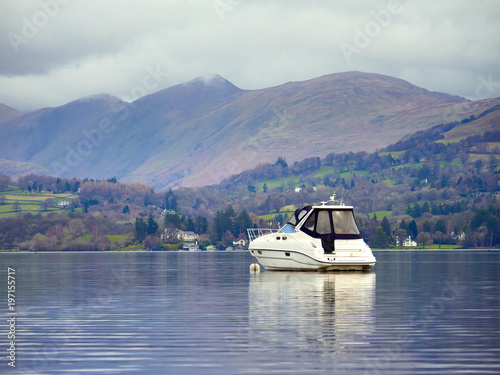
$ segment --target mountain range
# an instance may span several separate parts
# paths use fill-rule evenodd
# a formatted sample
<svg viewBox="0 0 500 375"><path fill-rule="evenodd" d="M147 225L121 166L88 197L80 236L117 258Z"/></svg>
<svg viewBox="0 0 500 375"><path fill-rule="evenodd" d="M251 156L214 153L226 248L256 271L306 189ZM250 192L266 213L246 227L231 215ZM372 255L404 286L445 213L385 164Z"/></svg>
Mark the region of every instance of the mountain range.
<svg viewBox="0 0 500 375"><path fill-rule="evenodd" d="M285 83L279 86L257 90L242 90L220 76L201 78L144 96L131 103L104 94L79 99L58 107L40 109L24 114L0 104L0 173L21 174L34 170L63 177L85 177L100 179L114 176L123 181L148 183L159 189L178 186L202 186L215 184L235 173L284 157L290 163L312 156L323 157L331 152L355 151L375 151L413 133L443 123L458 121L483 114L473 125L487 128L498 127L500 98L474 101L443 93L429 91L393 77L361 72L348 72L328 75L305 81Z"/></svg>

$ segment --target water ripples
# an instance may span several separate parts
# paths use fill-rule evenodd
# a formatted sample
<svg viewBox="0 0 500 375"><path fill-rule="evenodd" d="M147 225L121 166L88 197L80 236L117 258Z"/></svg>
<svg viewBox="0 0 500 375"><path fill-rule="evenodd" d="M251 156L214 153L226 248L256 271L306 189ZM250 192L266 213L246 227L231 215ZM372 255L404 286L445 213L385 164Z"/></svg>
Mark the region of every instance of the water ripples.
<svg viewBox="0 0 500 375"><path fill-rule="evenodd" d="M264 272L254 275L247 272L252 260L248 253L149 253L103 254L95 253L1 254L2 263L16 269L18 282L17 359L19 373L34 374L140 374L322 374L339 373L351 374L498 373L500 369L500 314L498 265L500 252L477 252L417 253L377 252L378 266L370 273L332 273ZM467 261L468 274L463 272L463 261ZM3 348L7 343L4 334L0 339ZM1 273L3 291L6 277Z"/></svg>

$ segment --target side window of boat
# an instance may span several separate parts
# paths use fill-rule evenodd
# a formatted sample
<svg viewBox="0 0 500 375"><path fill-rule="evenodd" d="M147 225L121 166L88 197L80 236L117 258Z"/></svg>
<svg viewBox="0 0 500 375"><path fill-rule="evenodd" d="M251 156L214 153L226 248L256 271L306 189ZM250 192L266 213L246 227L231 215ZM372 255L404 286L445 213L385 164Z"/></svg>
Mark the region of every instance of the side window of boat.
<svg viewBox="0 0 500 375"><path fill-rule="evenodd" d="M310 230L310 231L314 231L315 224L316 220L316 214L313 212L307 220L304 225L304 228Z"/></svg>
<svg viewBox="0 0 500 375"><path fill-rule="evenodd" d="M324 234L329 234L332 232L330 222L330 214L328 211L324 210L317 213L317 217L316 232L321 235Z"/></svg>
<svg viewBox="0 0 500 375"><path fill-rule="evenodd" d="M297 209L288 222L289 223L294 226L298 223L297 217L298 215L298 209Z"/></svg>
<svg viewBox="0 0 500 375"><path fill-rule="evenodd" d="M336 211L332 212L332 217L334 228L335 234L351 234L360 235L358 230L354 219L353 212L345 210L346 211Z"/></svg>
<svg viewBox="0 0 500 375"><path fill-rule="evenodd" d="M303 209L297 214L298 222L309 212L309 210L305 208Z"/></svg>

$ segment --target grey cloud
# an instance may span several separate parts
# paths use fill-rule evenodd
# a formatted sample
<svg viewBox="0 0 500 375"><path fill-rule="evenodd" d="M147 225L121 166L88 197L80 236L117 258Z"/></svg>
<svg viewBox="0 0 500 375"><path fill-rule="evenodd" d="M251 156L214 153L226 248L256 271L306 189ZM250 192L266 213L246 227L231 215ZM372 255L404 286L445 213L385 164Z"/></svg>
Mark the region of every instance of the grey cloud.
<svg viewBox="0 0 500 375"><path fill-rule="evenodd" d="M86 1L41 0L21 2L4 2L0 20L0 102L19 108L36 108L49 105L59 105L84 95L105 92L118 96L124 95L140 82L146 67L160 65L169 75L160 83L162 88L208 74L219 73L243 89L256 89L343 71L358 70L392 75L428 89L473 98L481 77L500 81L500 54L497 21L500 17L500 5L497 1L433 0L402 0L345 2L336 0L299 1L229 0L154 1L140 2L130 0ZM25 43L19 44L17 54L11 45L12 33L22 36L24 21L35 22L38 13L38 32ZM43 26L42 3L59 7ZM489 92L489 96L499 96L500 87ZM356 50L346 57L346 44Z"/></svg>

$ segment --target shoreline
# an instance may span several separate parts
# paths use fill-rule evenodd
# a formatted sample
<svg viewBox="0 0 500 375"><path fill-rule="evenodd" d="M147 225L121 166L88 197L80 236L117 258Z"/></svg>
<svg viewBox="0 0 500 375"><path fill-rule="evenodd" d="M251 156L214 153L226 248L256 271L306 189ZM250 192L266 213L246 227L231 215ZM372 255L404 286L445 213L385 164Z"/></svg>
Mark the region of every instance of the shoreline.
<svg viewBox="0 0 500 375"><path fill-rule="evenodd" d="M240 253L250 251L248 250L233 250L229 251L223 250L209 251L203 250L197 251L175 250L160 251L146 250L107 250L103 251L97 250L85 250L81 251L69 250L51 250L47 251L33 250L7 249L0 249L0 254L5 253L56 253ZM371 249L375 252L386 251L400 251L404 252L417 251L439 251L443 252L452 251L500 251L498 248L485 247L483 248L458 248L450 249L428 248L395 249L391 248L383 249Z"/></svg>
<svg viewBox="0 0 500 375"><path fill-rule="evenodd" d="M0 249L0 254L5 253L34 253L32 254L55 253L240 253L249 251L247 250L232 250L228 251L224 250L206 251L207 250L199 251L175 250L160 251L146 250L107 250L103 251L97 250L84 250L80 251L72 250L50 250L46 251L34 250L16 250Z"/></svg>

